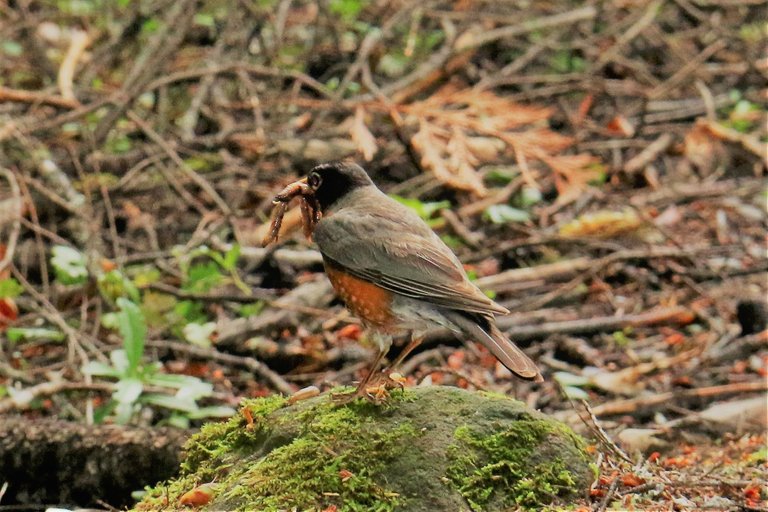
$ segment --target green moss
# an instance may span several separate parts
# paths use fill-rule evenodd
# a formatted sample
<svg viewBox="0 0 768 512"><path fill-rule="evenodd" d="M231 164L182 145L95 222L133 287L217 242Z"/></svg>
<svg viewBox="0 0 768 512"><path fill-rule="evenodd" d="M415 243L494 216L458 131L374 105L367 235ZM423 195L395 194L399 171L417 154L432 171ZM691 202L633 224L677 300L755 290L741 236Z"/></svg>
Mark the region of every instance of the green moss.
<svg viewBox="0 0 768 512"><path fill-rule="evenodd" d="M570 493L579 478L568 469L574 465L560 457L540 457L540 449L552 440L567 440L572 443L567 456L584 458L583 441L564 425L530 417L520 419L503 431L486 434L461 425L454 432L454 442L448 449L449 465L445 474L451 483L465 498L474 511L485 510L489 503L504 507L517 507L539 509L542 504L551 503L564 493Z"/></svg>
<svg viewBox="0 0 768 512"><path fill-rule="evenodd" d="M152 488L147 488L147 493L141 503L137 506L135 510L161 510L168 507L173 509L181 496L201 483L220 481L228 476L229 469L241 456L242 450L248 450L248 446L258 446L269 429L267 422L268 415L286 405L287 400L279 395L266 398L244 400L241 405L240 413L223 422L205 424L199 433L191 437L185 444L185 458L181 465L179 478L167 483L162 483ZM253 418L253 428L248 428L246 418L243 413L246 408Z"/></svg>
<svg viewBox="0 0 768 512"><path fill-rule="evenodd" d="M185 445L186 458L181 467L182 475L193 473L204 479L208 477L215 478L221 476L217 473L226 468L227 454L239 452L238 456L242 455L241 449L248 449L249 445L257 446L260 440L270 429L267 419L270 414L286 405L287 400L279 395L266 398L244 400L241 405L240 413L221 423L211 423L204 426L199 433L191 438ZM243 410L248 410L253 420L253 425L249 427Z"/></svg>
<svg viewBox="0 0 768 512"><path fill-rule="evenodd" d="M468 502L473 510L544 509L549 502L567 503L582 494L589 484L590 472L582 441L566 427L502 395L474 393L454 388L428 387L394 392L388 404L375 405L361 399L345 406L336 406L327 394L291 405L281 398L249 400L242 404L254 417L250 428L242 415L223 423L208 425L188 442L181 477L151 489L136 510L178 510L180 497L201 484L216 483L213 500L197 510L322 511L334 505L338 511L389 511L430 512L434 510L466 510Z"/></svg>
<svg viewBox="0 0 768 512"><path fill-rule="evenodd" d="M248 429L242 415L223 423L208 425L186 444L187 458L183 464L181 477L167 486L162 485L151 490L138 509L157 509L176 504L183 494L201 483L217 481L226 492L210 504L211 509L276 511L294 508L301 510L322 510L333 504L340 511L391 511L404 502L396 492L378 483L386 464L408 445L408 439L420 435L411 423L405 422L385 428L376 425L375 417L382 409L365 401L358 401L343 407L335 406L327 396L288 408L291 414L281 414L285 400L272 398L245 401L243 406L251 411L254 426Z"/></svg>
<svg viewBox="0 0 768 512"><path fill-rule="evenodd" d="M289 443L276 449L249 469L241 478L242 485L235 489L231 498L240 493L238 501L261 510L324 508L334 503L341 510L393 510L401 501L398 494L376 483L387 462L398 454L409 438L418 435L412 424L406 422L387 430L375 426L374 417L377 412L376 406L366 402L356 402L344 407L336 407L327 399L295 415L275 418L277 427L287 427L284 422L301 425L298 436ZM290 473L286 475L285 467L291 467Z"/></svg>

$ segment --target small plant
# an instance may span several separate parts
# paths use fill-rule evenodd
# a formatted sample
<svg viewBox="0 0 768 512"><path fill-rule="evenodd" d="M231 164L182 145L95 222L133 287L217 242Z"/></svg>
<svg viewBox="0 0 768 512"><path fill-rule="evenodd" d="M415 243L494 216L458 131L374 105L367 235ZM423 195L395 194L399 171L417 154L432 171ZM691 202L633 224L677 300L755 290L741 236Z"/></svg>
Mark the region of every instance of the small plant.
<svg viewBox="0 0 768 512"><path fill-rule="evenodd" d="M73 248L63 245L57 245L52 248L52 254L51 263L54 269L56 279L63 284L68 285L80 285L85 283L88 278L89 274L86 264L86 259L85 255Z"/></svg>
<svg viewBox="0 0 768 512"><path fill-rule="evenodd" d="M433 228L442 221L439 219L434 219L433 215L439 211L446 208L450 208L451 204L450 202L446 200L434 202L425 202L415 198L408 198L395 195L391 195L391 197L400 203L410 208L416 212L418 216L428 223Z"/></svg>
<svg viewBox="0 0 768 512"><path fill-rule="evenodd" d="M113 413L115 422L122 424L128 423L143 405L156 405L173 411L169 422L178 426L188 426L189 420L207 417L226 417L235 413L231 407L200 407L196 401L212 394L213 386L195 377L161 373L162 364L156 362L149 364L142 363L147 331L145 320L140 308L133 302L121 296L116 301L119 311L105 315L103 322L108 326L117 328L123 340L123 348L112 351L110 355L111 365L100 362L90 362L82 370L90 375L117 379L112 398L100 413L101 418ZM159 388L166 388L168 391L153 389L147 392L146 387Z"/></svg>

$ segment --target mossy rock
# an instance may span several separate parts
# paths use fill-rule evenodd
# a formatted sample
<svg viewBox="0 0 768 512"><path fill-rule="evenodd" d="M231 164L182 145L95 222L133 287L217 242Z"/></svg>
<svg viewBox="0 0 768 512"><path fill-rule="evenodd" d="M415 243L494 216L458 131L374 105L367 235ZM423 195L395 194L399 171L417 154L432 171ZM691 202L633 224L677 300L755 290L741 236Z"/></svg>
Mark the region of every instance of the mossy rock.
<svg viewBox="0 0 768 512"><path fill-rule="evenodd" d="M380 407L360 400L345 406L334 405L326 394L292 405L280 397L244 401L244 405L255 419L249 428L242 413L226 422L208 425L188 442L180 478L151 488L136 511L178 509L182 495L204 483L204 494L212 499L201 510L398 511L489 511L515 509L539 510L585 496L593 475L591 460L586 453L583 440L564 425L508 397L447 387L423 387L394 392L390 402Z"/></svg>

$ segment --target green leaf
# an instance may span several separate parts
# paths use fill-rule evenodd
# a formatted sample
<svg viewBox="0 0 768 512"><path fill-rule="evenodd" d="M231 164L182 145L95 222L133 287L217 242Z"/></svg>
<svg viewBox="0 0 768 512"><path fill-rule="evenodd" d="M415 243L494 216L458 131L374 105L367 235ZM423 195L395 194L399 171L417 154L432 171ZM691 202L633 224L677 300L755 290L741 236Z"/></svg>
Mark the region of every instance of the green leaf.
<svg viewBox="0 0 768 512"><path fill-rule="evenodd" d="M30 328L10 327L6 332L8 339L12 342L36 340L61 341L65 340L66 338L65 334L57 330L44 328Z"/></svg>
<svg viewBox="0 0 768 512"><path fill-rule="evenodd" d="M151 18L144 22L140 30L145 34L151 34L155 32L159 29L161 24L158 18Z"/></svg>
<svg viewBox="0 0 768 512"><path fill-rule="evenodd" d="M192 400L196 400L200 398L209 397L213 392L213 384L205 382L199 379L194 379L196 380L178 389L176 396L180 398L188 398Z"/></svg>
<svg viewBox="0 0 768 512"><path fill-rule="evenodd" d="M78 251L70 247L62 245L57 245L52 248L52 254L51 263L54 268L56 279L63 284L70 285L82 284L88 279L88 271L86 265L86 259L84 255Z"/></svg>
<svg viewBox="0 0 768 512"><path fill-rule="evenodd" d="M83 17L91 16L95 13L95 9L98 3L91 0L69 0L65 2L59 2L57 3L60 9L64 12L74 16Z"/></svg>
<svg viewBox="0 0 768 512"><path fill-rule="evenodd" d="M85 373L94 376L111 377L118 378L122 375L116 368L112 366L99 361L91 361L82 368L83 373Z"/></svg>
<svg viewBox="0 0 768 512"><path fill-rule="evenodd" d="M756 451L751 454L748 458L748 462L752 464L756 464L765 463L768 458L768 448L762 447Z"/></svg>
<svg viewBox="0 0 768 512"><path fill-rule="evenodd" d="M138 289L129 278L124 275L120 270L113 270L101 275L97 277L97 283L100 291L105 298L110 301L114 301L119 297L126 297L135 302L140 302L140 295Z"/></svg>
<svg viewBox="0 0 768 512"><path fill-rule="evenodd" d="M134 402L123 402L111 401L115 404L114 411L115 415L113 420L118 424L123 425L129 423L132 417L135 409L137 411L137 404Z"/></svg>
<svg viewBox="0 0 768 512"><path fill-rule="evenodd" d="M211 28L215 27L215 20L213 15L204 13L197 13L193 19L195 24L206 27Z"/></svg>
<svg viewBox="0 0 768 512"><path fill-rule="evenodd" d="M104 328L109 329L118 329L118 318L117 313L113 312L109 312L102 314L101 319L101 323Z"/></svg>
<svg viewBox="0 0 768 512"><path fill-rule="evenodd" d="M145 320L149 327L155 327L164 328L169 326L173 320L173 316L171 313L178 302L176 298L168 294L151 291L145 291L142 295L141 309L145 316Z"/></svg>
<svg viewBox="0 0 768 512"><path fill-rule="evenodd" d="M260 300L253 303L244 304L239 307L238 311L238 315L241 317L258 316L264 308L266 304L264 301Z"/></svg>
<svg viewBox="0 0 768 512"><path fill-rule="evenodd" d="M377 70L390 78L395 78L403 75L408 67L409 59L399 52L393 52L383 55L378 63Z"/></svg>
<svg viewBox="0 0 768 512"><path fill-rule="evenodd" d="M116 349L118 350L113 350L110 354L110 360L114 368L118 371L120 376L127 376L129 369L129 362L125 350L121 349Z"/></svg>
<svg viewBox="0 0 768 512"><path fill-rule="evenodd" d="M156 393L142 395L141 402L166 408L190 413L198 410L198 406L194 401L187 398L180 398L176 396L172 396Z"/></svg>
<svg viewBox="0 0 768 512"><path fill-rule="evenodd" d="M404 205L414 210L422 219L427 220L431 218L433 214L442 209L451 207L451 202L446 200L437 202L423 202L417 199L411 198L407 198L395 195L391 195L392 198Z"/></svg>
<svg viewBox="0 0 768 512"><path fill-rule="evenodd" d="M204 310L202 303L198 301L184 300L177 303L173 310L175 315L186 321L185 323L190 322L194 322L203 323L209 320Z"/></svg>
<svg viewBox="0 0 768 512"><path fill-rule="evenodd" d="M212 345L211 336L216 330L216 323L212 322L201 323L191 322L182 328L182 332L186 340L194 345L207 348Z"/></svg>
<svg viewBox="0 0 768 512"><path fill-rule="evenodd" d="M454 250L463 247L464 243L462 239L454 235L446 234L439 236L443 242L449 247Z"/></svg>
<svg viewBox="0 0 768 512"><path fill-rule="evenodd" d="M146 325L139 306L127 299L121 297L117 299L117 304L120 309L118 315L118 328L123 338L123 343L128 363L128 374L135 375L140 363L143 354L146 335Z"/></svg>
<svg viewBox="0 0 768 512"><path fill-rule="evenodd" d="M518 196L516 197L518 206L523 208L527 208L536 204L542 201L543 197L542 193L538 188L526 185L522 189Z"/></svg>
<svg viewBox="0 0 768 512"><path fill-rule="evenodd" d="M190 429L190 419L187 414L183 414L176 412L172 412L168 418L164 423L168 425L180 429ZM141 497L135 500L140 501ZM191 414L196 414L194 413L188 413Z"/></svg>
<svg viewBox="0 0 768 512"><path fill-rule="evenodd" d="M155 266L144 266L142 267L132 267L131 274L135 286L139 288L145 288L151 284L160 280L162 276L161 272Z"/></svg>
<svg viewBox="0 0 768 512"><path fill-rule="evenodd" d="M512 181L512 180L518 173L513 166L509 166L493 165L495 166L485 167L487 170L484 175L485 180L489 182L504 185Z"/></svg>
<svg viewBox="0 0 768 512"><path fill-rule="evenodd" d="M199 398L200 397L210 396L213 390L212 384L204 382L197 377L175 374L165 374L159 373L146 379L147 383L156 386L173 388L178 390L183 389L187 389L189 395L193 395Z"/></svg>
<svg viewBox="0 0 768 512"><path fill-rule="evenodd" d="M616 331L611 334L616 344L620 347L624 347L630 344L631 340L625 331Z"/></svg>
<svg viewBox="0 0 768 512"><path fill-rule="evenodd" d="M93 418L94 424L103 424L110 416L114 411L117 402L111 399L103 402L101 404L94 408L93 414Z"/></svg>
<svg viewBox="0 0 768 512"><path fill-rule="evenodd" d="M129 151L133 148L133 141L128 136L124 135L120 135L109 139L105 144L106 149L111 153L118 154L123 154Z"/></svg>
<svg viewBox="0 0 768 512"><path fill-rule="evenodd" d="M559 383L563 386L585 386L590 383L589 379L585 377L567 372L562 371L554 372L553 378Z"/></svg>
<svg viewBox="0 0 768 512"><path fill-rule="evenodd" d="M560 73L579 72L583 71L586 67L586 63L584 59L576 55L570 50L559 50L550 60L550 66L556 71Z"/></svg>
<svg viewBox="0 0 768 512"><path fill-rule="evenodd" d="M576 400L586 400L590 397L587 392L580 388L572 386L563 386L563 391L567 397Z"/></svg>
<svg viewBox="0 0 768 512"><path fill-rule="evenodd" d="M488 207L483 213L483 217L495 224L504 224L510 222L525 222L531 219L527 211L515 208L505 204L496 204Z"/></svg>
<svg viewBox="0 0 768 512"><path fill-rule="evenodd" d="M363 8L363 0L331 0L329 5L331 12L340 16L347 22L354 20Z"/></svg>
<svg viewBox="0 0 768 512"><path fill-rule="evenodd" d="M24 289L14 278L9 278L0 280L0 298L13 298L17 297L23 293Z"/></svg>
<svg viewBox="0 0 768 512"><path fill-rule="evenodd" d="M202 407L195 411L189 413L187 418L193 419L216 418L227 418L232 416L237 412L234 408L226 406L210 406L206 407Z"/></svg>
<svg viewBox="0 0 768 512"><path fill-rule="evenodd" d="M15 41L9 40L5 40L0 43L0 48L4 54L13 57L18 57L23 53L23 49L22 45Z"/></svg>
<svg viewBox="0 0 768 512"><path fill-rule="evenodd" d="M190 267L187 280L182 287L185 291L204 293L209 291L216 286L224 282L225 276L220 272L218 264L212 261L195 264Z"/></svg>
<svg viewBox="0 0 768 512"><path fill-rule="evenodd" d="M208 158L201 156L192 156L184 160L184 163L192 169L192 170L200 172L201 171L206 171L210 170L213 162Z"/></svg>
<svg viewBox="0 0 768 512"><path fill-rule="evenodd" d="M111 397L119 403L127 403L131 404L137 401L143 390L143 384L139 379L133 378L126 378L118 381L115 386L115 390Z"/></svg>
<svg viewBox="0 0 768 512"><path fill-rule="evenodd" d="M230 249L226 252L223 260L221 265L225 270L232 271L236 268L236 265L240 255L241 249L240 244L233 244Z"/></svg>

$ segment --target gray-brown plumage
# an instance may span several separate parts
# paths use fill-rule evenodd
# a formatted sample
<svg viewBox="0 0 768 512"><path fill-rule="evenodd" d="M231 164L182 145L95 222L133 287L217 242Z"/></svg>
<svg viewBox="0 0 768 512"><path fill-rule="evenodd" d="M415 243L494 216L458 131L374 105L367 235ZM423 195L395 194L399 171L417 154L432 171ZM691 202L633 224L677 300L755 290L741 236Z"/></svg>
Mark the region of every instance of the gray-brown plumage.
<svg viewBox="0 0 768 512"><path fill-rule="evenodd" d="M543 380L535 364L495 326L494 314L508 314L507 310L490 299L469 280L459 260L425 222L410 209L385 195L376 187L362 168L352 163L337 162L314 167L306 181L313 189L323 215L312 233L331 276L342 273L391 293L390 307L393 319L391 324L379 319L367 323L389 334L405 331L420 333L435 325L440 325L473 338L482 343L509 369L521 378L538 381ZM331 280L339 292L348 298L351 293L348 289L342 290L338 278ZM372 288L360 287L371 294ZM384 353L389 344L381 348Z"/></svg>

